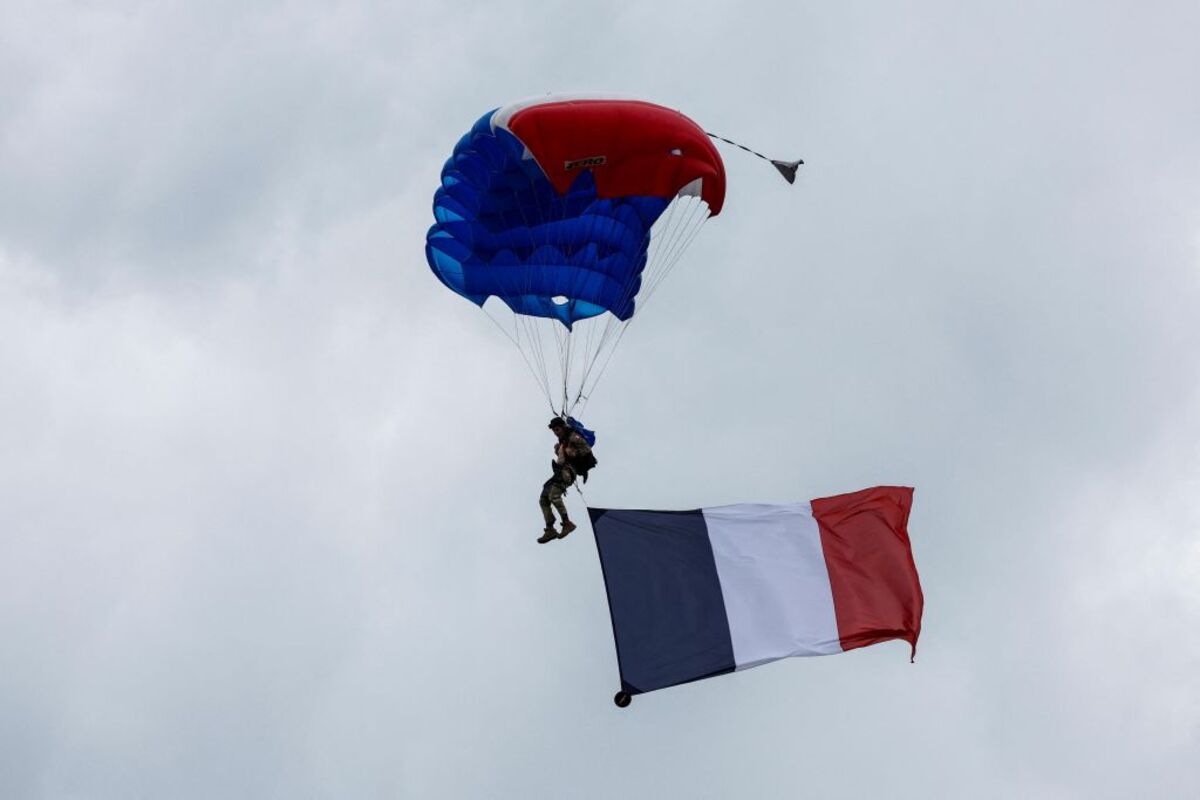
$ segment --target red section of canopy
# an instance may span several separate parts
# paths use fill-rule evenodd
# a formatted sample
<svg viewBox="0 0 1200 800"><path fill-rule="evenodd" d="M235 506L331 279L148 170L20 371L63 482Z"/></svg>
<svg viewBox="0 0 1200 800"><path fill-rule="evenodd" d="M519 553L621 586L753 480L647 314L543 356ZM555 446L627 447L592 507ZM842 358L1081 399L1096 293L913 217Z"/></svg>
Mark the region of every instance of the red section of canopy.
<svg viewBox="0 0 1200 800"><path fill-rule="evenodd" d="M679 112L642 101L618 100L574 100L543 103L516 111L506 127L525 144L558 192L565 192L584 169L592 169L599 197L644 196L675 197L679 190L697 178L702 179L701 196L714 216L721 211L725 193L725 174L722 160L711 140L697 124Z"/></svg>
<svg viewBox="0 0 1200 800"><path fill-rule="evenodd" d="M876 487L856 492L812 501L813 514L817 521L831 586L840 641L843 651L893 639L900 639L910 642L914 656L923 613L923 596L908 537L907 525L914 489L906 487Z"/></svg>

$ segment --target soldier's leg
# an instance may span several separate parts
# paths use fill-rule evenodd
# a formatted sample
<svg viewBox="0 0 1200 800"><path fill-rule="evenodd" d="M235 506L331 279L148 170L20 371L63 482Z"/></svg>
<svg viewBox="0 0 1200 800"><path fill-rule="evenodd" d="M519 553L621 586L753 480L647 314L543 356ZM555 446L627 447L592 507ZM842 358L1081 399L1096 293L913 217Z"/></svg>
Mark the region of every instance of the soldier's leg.
<svg viewBox="0 0 1200 800"><path fill-rule="evenodd" d="M551 489L550 496L555 507L558 511L562 521L561 530L558 534L558 538L564 538L577 527L569 518L566 506L563 500L563 495L567 490L569 483L557 483L555 487Z"/></svg>
<svg viewBox="0 0 1200 800"><path fill-rule="evenodd" d="M567 487L560 482L555 481L551 483L548 494L548 498L558 512L561 519L566 523L569 519L568 514L563 497ZM553 519L552 514L550 519Z"/></svg>
<svg viewBox="0 0 1200 800"><path fill-rule="evenodd" d="M554 478L550 478L543 486L539 501L547 529L552 528L556 522L551 508L552 504L551 496L556 482Z"/></svg>

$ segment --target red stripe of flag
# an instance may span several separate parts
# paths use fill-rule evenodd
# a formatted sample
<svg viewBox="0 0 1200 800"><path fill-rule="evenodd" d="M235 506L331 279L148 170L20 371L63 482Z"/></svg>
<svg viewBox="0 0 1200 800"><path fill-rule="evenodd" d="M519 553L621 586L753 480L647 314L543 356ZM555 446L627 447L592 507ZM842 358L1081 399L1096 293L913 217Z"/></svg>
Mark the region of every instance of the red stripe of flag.
<svg viewBox="0 0 1200 800"><path fill-rule="evenodd" d="M900 639L910 643L914 657L921 626L923 596L908 537L907 526L914 489L906 487L876 487L860 491L812 501L813 514L817 521L831 586L840 641L843 651L893 639Z"/></svg>

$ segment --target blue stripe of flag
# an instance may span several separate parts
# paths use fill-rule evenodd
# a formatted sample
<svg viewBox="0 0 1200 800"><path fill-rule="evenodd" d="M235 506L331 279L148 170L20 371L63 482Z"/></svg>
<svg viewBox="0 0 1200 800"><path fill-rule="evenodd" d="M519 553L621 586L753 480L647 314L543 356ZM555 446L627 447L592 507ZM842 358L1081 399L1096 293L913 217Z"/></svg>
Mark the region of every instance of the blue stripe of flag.
<svg viewBox="0 0 1200 800"><path fill-rule="evenodd" d="M623 690L634 695L735 670L732 640L718 574L702 511L656 511L589 509L605 580L614 631Z"/></svg>

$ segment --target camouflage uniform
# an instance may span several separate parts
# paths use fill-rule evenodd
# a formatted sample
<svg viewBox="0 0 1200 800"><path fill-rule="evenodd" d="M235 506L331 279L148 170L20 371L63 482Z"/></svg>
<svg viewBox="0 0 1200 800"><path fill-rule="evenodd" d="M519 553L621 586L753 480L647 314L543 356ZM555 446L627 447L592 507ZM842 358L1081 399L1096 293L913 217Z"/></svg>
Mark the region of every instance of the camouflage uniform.
<svg viewBox="0 0 1200 800"><path fill-rule="evenodd" d="M557 509L562 520L566 521L569 517L562 497L575 480L575 471L570 465L566 454L561 451L564 443L573 456L590 452L586 441L579 433L572 431L556 447L557 458L552 463L553 475L544 483L539 501L547 528L551 528L556 522L551 508Z"/></svg>

